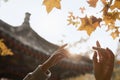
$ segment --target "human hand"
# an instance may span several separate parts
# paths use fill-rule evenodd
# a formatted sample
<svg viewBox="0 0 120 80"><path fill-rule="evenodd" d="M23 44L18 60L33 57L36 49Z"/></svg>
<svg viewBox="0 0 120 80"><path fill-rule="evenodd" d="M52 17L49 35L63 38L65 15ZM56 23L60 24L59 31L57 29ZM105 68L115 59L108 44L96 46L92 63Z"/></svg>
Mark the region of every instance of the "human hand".
<svg viewBox="0 0 120 80"><path fill-rule="evenodd" d="M98 41L96 43L97 47L94 47L92 48L97 51L94 52L93 59L93 63L94 73L96 80L110 80L112 75L114 64L114 55L112 51L108 48L104 49L103 47L102 49Z"/></svg>
<svg viewBox="0 0 120 80"><path fill-rule="evenodd" d="M53 53L48 59L49 60L47 60L41 65L41 69L44 71L48 71L46 70L48 69L56 64L62 59L66 57L67 57L67 52L68 54L67 50L64 49L65 46L67 46L67 44L64 45L58 48L58 50Z"/></svg>

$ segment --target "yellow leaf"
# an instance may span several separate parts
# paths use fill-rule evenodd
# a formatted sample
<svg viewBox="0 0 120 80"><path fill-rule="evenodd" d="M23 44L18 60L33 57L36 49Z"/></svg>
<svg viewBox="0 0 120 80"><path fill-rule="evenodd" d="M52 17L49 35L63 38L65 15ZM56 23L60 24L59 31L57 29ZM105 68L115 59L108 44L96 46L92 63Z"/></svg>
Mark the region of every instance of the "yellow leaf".
<svg viewBox="0 0 120 80"><path fill-rule="evenodd" d="M120 33L118 30L118 28L116 31L111 33L111 35L113 38L114 39L118 37L119 37L119 33Z"/></svg>
<svg viewBox="0 0 120 80"><path fill-rule="evenodd" d="M99 18L97 19L96 17L92 16L89 18L86 16L85 18L81 18L81 26L77 29L80 30L85 30L89 36L90 34L91 36L91 33L95 30L97 30L95 29L99 26L101 19Z"/></svg>
<svg viewBox="0 0 120 80"><path fill-rule="evenodd" d="M81 20L81 26L91 25L89 24L91 24L91 20L90 22L87 16L83 17L85 18L80 18Z"/></svg>
<svg viewBox="0 0 120 80"><path fill-rule="evenodd" d="M97 22L98 25L95 26L99 26L99 25L102 20L101 18L97 18L94 16L90 16L90 18L92 22L92 24L93 24Z"/></svg>
<svg viewBox="0 0 120 80"><path fill-rule="evenodd" d="M61 9L60 1L62 0L44 0L43 3L44 6L45 4L47 12L49 13L54 7L58 9Z"/></svg>
<svg viewBox="0 0 120 80"><path fill-rule="evenodd" d="M109 23L114 24L116 20L116 19L120 19L120 12L116 11L112 12L108 12L105 16L104 14L103 19L108 26Z"/></svg>
<svg viewBox="0 0 120 80"><path fill-rule="evenodd" d="M92 7L96 7L96 5L98 1L99 0L89 0L87 1L90 6Z"/></svg>
<svg viewBox="0 0 120 80"><path fill-rule="evenodd" d="M115 3L110 7L112 10L116 8L120 9L120 0L115 0Z"/></svg>
<svg viewBox="0 0 120 80"><path fill-rule="evenodd" d="M103 19L107 25L111 24L109 23L114 24L115 22L116 21L108 16L104 16Z"/></svg>
<svg viewBox="0 0 120 80"><path fill-rule="evenodd" d="M73 26L78 27L78 26L80 23L80 18L78 16L74 16L72 12L69 12L70 15L68 17L67 22L68 20L68 25L72 24Z"/></svg>
<svg viewBox="0 0 120 80"><path fill-rule="evenodd" d="M95 30L95 28L89 25L87 26L82 26L77 29L80 30L85 30L90 37L91 33Z"/></svg>
<svg viewBox="0 0 120 80"><path fill-rule="evenodd" d="M13 52L9 49L7 47L4 43L3 40L0 40L0 55L3 56L9 55L13 55Z"/></svg>

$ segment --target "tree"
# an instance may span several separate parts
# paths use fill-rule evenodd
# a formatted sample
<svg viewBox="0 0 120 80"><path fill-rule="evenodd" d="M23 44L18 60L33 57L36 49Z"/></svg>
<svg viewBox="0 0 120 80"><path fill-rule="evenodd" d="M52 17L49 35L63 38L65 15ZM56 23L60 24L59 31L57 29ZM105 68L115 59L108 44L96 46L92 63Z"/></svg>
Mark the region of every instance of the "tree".
<svg viewBox="0 0 120 80"><path fill-rule="evenodd" d="M68 21L68 25L72 25L71 24L77 28L77 29L81 31L81 30L85 30L89 36L90 36L92 32L96 30L97 27L102 27L104 24L105 28L106 26L107 28L106 32L110 32L110 34L114 40L115 39L118 37L119 37L120 32L119 30L120 26L117 26L115 25L116 21L120 21L120 0L100 0L100 1L103 5L103 9L100 11L98 12L103 14L101 15L102 16L98 18L94 15L89 16L87 15L81 18L80 16L74 16L73 12L69 12L69 15L67 21ZM54 8L61 9L61 3L60 5L61 0L44 0L43 3L44 6L45 4L46 8L46 9L48 13ZM99 2L98 0L89 0L87 2L89 5L89 7L97 8L95 7L100 4L96 4ZM85 7L80 7L81 14L82 12L84 15ZM105 23L101 25L100 25L101 23Z"/></svg>

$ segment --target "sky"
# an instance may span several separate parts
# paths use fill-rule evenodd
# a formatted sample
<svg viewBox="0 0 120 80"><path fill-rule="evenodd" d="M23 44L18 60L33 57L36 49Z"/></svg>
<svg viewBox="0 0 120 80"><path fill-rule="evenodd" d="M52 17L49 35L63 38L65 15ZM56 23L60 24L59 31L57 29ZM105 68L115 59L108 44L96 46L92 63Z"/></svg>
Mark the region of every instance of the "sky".
<svg viewBox="0 0 120 80"><path fill-rule="evenodd" d="M73 12L75 16L76 15L79 15L80 17L84 17L86 13L88 16L92 15L96 15L98 18L100 15L99 11L102 9L102 5L100 2L96 9L92 8L89 8L89 6L86 2L86 0L61 0L61 10L59 10L55 8L48 14L44 5L42 4L43 0L9 0L8 2L4 2L1 0L0 1L0 18L11 25L16 26L21 25L24 19L25 13L27 12L31 13L30 23L33 30L39 34L42 37L48 41L54 44L61 45L67 43L70 45L67 47L71 47L72 45L71 51L75 52L73 53L78 53L87 51L87 49L92 47L93 45L94 47L97 40L101 43L102 48L103 47L109 47L115 53L118 46L118 44L117 40L119 39L113 40L111 36L108 35L110 34L106 32L106 28L97 28L96 31L91 34L89 37L85 31L77 31L77 30L74 26L70 25L66 25L68 24L67 20L68 12ZM84 6L86 9L85 14L80 13L80 12L79 8ZM82 44L78 43L82 38L84 40ZM87 42L84 41L88 38ZM74 44L77 43L77 45Z"/></svg>

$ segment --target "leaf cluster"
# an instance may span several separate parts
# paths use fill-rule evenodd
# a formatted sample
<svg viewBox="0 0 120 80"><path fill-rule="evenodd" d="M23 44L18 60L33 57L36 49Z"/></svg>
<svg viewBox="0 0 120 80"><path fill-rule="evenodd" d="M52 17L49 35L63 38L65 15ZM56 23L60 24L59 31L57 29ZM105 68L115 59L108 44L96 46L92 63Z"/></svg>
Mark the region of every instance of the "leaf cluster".
<svg viewBox="0 0 120 80"><path fill-rule="evenodd" d="M71 24L76 27L81 31L81 30L85 30L90 37L91 33L95 31L97 27L101 27L100 24L102 22L106 23L104 24L108 29L105 31L111 31L110 35L113 37L114 40L115 38L119 37L120 32L119 30L120 26L116 26L115 24L116 20L119 20L120 22L120 0L100 0L103 5L103 9L99 12L102 13L102 17L98 18L94 15L91 15L89 18L87 15L83 17L82 18L78 16L74 16L73 13L74 12L69 12L69 15L67 21L68 21L68 25L72 25ZM44 0L43 3L44 6L45 4L46 8L46 9L48 13L54 8L61 9L61 6L60 1L62 0ZM88 5L89 3L89 7L97 8L95 7L98 5L100 4L97 4L99 0L87 0ZM81 13L84 14L85 8L86 7L81 8L83 7L80 7Z"/></svg>
<svg viewBox="0 0 120 80"><path fill-rule="evenodd" d="M92 32L96 30L97 27L101 27L100 24L102 22L106 23L104 25L109 29L105 30L108 31L112 32L110 34L113 38L114 39L118 37L119 37L120 32L119 30L120 26L116 26L115 24L116 20L119 20L120 22L120 0L114 0L116 1L110 0L109 2L106 0L101 0L101 2L102 2L104 6L101 12L102 12L102 17L98 18L92 15L89 17L85 16L84 18L80 18L81 23L80 26L77 27L79 27L78 30L85 30L89 36L90 35L91 35ZM90 7L96 8L96 7L98 0L88 0L87 3L88 3ZM80 22L74 22L77 20L72 21L74 20L72 18L68 16L68 21L70 26L71 23L73 26L77 26L75 25L79 23ZM73 14L72 17L75 17Z"/></svg>

